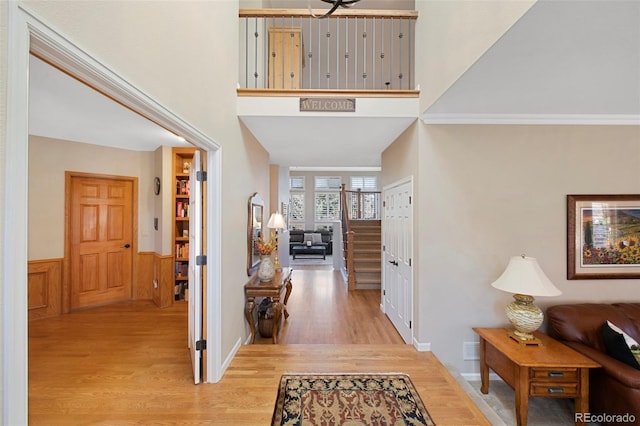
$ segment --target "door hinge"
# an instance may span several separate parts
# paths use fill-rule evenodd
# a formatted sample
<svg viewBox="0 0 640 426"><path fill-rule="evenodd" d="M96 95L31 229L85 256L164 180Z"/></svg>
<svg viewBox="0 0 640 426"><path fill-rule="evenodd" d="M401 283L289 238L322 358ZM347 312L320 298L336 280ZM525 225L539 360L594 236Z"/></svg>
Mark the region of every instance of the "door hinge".
<svg viewBox="0 0 640 426"><path fill-rule="evenodd" d="M383 207L386 207L386 201L383 201L382 204Z"/></svg>
<svg viewBox="0 0 640 426"><path fill-rule="evenodd" d="M409 327L411 330L412 326L412 321L409 321Z"/></svg>
<svg viewBox="0 0 640 426"><path fill-rule="evenodd" d="M195 349L199 351L203 350L206 350L207 348L206 340L200 340L196 341Z"/></svg>
<svg viewBox="0 0 640 426"><path fill-rule="evenodd" d="M386 290L383 290L383 295L386 295Z"/></svg>
<svg viewBox="0 0 640 426"><path fill-rule="evenodd" d="M412 264L412 260L410 257L409 261L409 265L411 268Z"/></svg>
<svg viewBox="0 0 640 426"><path fill-rule="evenodd" d="M197 172L196 173L196 180L199 181L207 181L207 172L205 171L199 171Z"/></svg>
<svg viewBox="0 0 640 426"><path fill-rule="evenodd" d="M412 196L409 196L409 203L411 206L412 200Z"/></svg>
<svg viewBox="0 0 640 426"><path fill-rule="evenodd" d="M199 266L203 266L207 265L207 256L205 255L200 255L196 256L196 265Z"/></svg>
<svg viewBox="0 0 640 426"><path fill-rule="evenodd" d="M383 244L382 249L383 252L386 251L386 246L384 245Z"/></svg>

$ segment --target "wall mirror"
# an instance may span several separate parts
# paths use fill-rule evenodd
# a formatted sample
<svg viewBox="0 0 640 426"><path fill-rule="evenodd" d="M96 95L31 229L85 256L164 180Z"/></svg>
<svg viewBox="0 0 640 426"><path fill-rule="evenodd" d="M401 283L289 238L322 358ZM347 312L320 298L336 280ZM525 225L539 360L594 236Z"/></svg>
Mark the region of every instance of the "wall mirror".
<svg viewBox="0 0 640 426"><path fill-rule="evenodd" d="M256 248L256 243L259 237L261 237L264 230L264 202L260 196L256 191L249 199L248 206L247 256L247 273L250 277L255 272L260 261L260 255Z"/></svg>

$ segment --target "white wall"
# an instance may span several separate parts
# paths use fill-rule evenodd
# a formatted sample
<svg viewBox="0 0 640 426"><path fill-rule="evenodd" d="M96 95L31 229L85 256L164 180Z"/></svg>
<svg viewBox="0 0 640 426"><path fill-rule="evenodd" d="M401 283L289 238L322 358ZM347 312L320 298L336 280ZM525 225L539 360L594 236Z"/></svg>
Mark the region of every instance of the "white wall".
<svg viewBox="0 0 640 426"><path fill-rule="evenodd" d="M421 124L419 136L420 190L415 195L420 209L415 216L419 222L418 233L420 275L417 286L419 312L417 338L421 343L431 343L432 350L442 362L456 366L462 373L478 372L478 362L462 360L462 343L477 340L471 328L477 326L508 326L503 307L511 301L511 295L494 289L490 285L502 272L511 256L523 253L536 258L552 282L564 293L560 297L537 299L541 308L564 302L638 300L640 280L590 280L568 281L566 277L566 194L640 194L640 126L494 126L490 125L448 126L428 126Z"/></svg>

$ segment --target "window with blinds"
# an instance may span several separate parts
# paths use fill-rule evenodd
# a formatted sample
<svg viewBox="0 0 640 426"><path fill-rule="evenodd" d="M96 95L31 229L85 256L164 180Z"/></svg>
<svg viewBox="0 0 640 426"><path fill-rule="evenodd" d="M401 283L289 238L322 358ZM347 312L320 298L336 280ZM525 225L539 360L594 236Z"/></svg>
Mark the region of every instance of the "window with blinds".
<svg viewBox="0 0 640 426"><path fill-rule="evenodd" d="M341 177L319 176L315 176L315 190L325 191L330 190L341 190Z"/></svg>
<svg viewBox="0 0 640 426"><path fill-rule="evenodd" d="M350 190L373 191L377 191L377 176L351 176L350 179Z"/></svg>
<svg viewBox="0 0 640 426"><path fill-rule="evenodd" d="M289 188L291 189L289 190L305 190L305 177L303 176L290 176L289 178L290 184Z"/></svg>
<svg viewBox="0 0 640 426"><path fill-rule="evenodd" d="M340 218L340 193L336 192L315 192L315 220L319 222L337 220Z"/></svg>
<svg viewBox="0 0 640 426"><path fill-rule="evenodd" d="M291 193L290 196L289 213L289 217L291 222L304 222L305 218L304 212L305 210L305 193Z"/></svg>

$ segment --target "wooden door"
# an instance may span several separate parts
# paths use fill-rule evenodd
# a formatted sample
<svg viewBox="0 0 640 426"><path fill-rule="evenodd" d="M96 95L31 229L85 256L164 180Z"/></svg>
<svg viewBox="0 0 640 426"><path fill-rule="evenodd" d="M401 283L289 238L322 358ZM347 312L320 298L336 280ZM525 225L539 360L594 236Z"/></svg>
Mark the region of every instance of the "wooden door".
<svg viewBox="0 0 640 426"><path fill-rule="evenodd" d="M301 85L302 69L302 59L301 34L300 27L269 27L269 88L276 89L300 89Z"/></svg>
<svg viewBox="0 0 640 426"><path fill-rule="evenodd" d="M413 282L412 273L412 251L413 243L412 220L412 182L408 181L386 189L383 194L384 204L383 237L384 252L383 257L383 298L384 310L406 343L412 343Z"/></svg>
<svg viewBox="0 0 640 426"><path fill-rule="evenodd" d="M130 299L132 295L133 229L133 180L129 178L87 176L71 176L69 188L70 193L69 210L70 284L70 309L77 309Z"/></svg>

